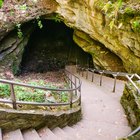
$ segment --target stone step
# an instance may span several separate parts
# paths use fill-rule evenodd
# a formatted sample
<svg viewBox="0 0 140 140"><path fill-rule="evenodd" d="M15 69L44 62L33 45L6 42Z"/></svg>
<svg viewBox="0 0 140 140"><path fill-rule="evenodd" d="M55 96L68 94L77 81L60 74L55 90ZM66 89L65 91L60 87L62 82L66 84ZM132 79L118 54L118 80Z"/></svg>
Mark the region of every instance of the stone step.
<svg viewBox="0 0 140 140"><path fill-rule="evenodd" d="M29 129L27 130L26 130L22 132L23 134L23 136L24 140L41 140L41 139L38 134L36 130L34 129Z"/></svg>
<svg viewBox="0 0 140 140"><path fill-rule="evenodd" d="M61 128L57 127L53 130L53 133L57 136L61 138L61 140L73 140L73 137L68 133L64 132Z"/></svg>
<svg viewBox="0 0 140 140"><path fill-rule="evenodd" d="M60 138L55 135L49 128L45 127L41 129L40 129L37 131L41 139L42 140L60 140Z"/></svg>
<svg viewBox="0 0 140 140"><path fill-rule="evenodd" d="M2 131L0 127L0 140L2 140Z"/></svg>
<svg viewBox="0 0 140 140"><path fill-rule="evenodd" d="M20 129L18 129L16 130L4 133L3 134L3 140L24 140L21 132Z"/></svg>
<svg viewBox="0 0 140 140"><path fill-rule="evenodd" d="M82 138L79 133L78 133L71 127L67 126L63 128L63 131L69 135L71 135L74 139L75 140L85 140L85 138Z"/></svg>

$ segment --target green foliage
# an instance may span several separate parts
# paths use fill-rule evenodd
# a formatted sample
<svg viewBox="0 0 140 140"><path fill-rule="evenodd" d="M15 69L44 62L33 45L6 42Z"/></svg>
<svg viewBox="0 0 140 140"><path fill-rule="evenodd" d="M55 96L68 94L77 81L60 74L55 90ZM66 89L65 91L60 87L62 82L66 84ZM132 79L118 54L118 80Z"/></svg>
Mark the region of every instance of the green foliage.
<svg viewBox="0 0 140 140"><path fill-rule="evenodd" d="M54 18L55 23L56 22L59 22L60 24L61 20L60 18L57 14Z"/></svg>
<svg viewBox="0 0 140 140"><path fill-rule="evenodd" d="M60 24L61 20L61 19L59 15L54 15L50 18L56 22L59 22Z"/></svg>
<svg viewBox="0 0 140 140"><path fill-rule="evenodd" d="M68 94L67 94L64 92L62 92L61 94L61 98L60 96L62 102L68 102L69 99Z"/></svg>
<svg viewBox="0 0 140 140"><path fill-rule="evenodd" d="M8 98L10 95L10 89L9 85L1 83L0 84L0 98Z"/></svg>
<svg viewBox="0 0 140 140"><path fill-rule="evenodd" d="M43 27L42 20L41 22L40 17L37 17L36 20L37 20L37 24L40 29L44 28Z"/></svg>
<svg viewBox="0 0 140 140"><path fill-rule="evenodd" d="M123 1L121 0L116 0L118 1L113 3L112 1L108 1L103 7L102 9L105 13L111 20L109 24L110 29L111 29L112 31L113 27L115 27L115 23L118 17L118 13L119 11L122 7L122 5Z"/></svg>
<svg viewBox="0 0 140 140"><path fill-rule="evenodd" d="M46 91L44 90L29 88L21 86L14 86L15 96L16 94L16 99L20 101L37 102L44 102L46 101L45 97ZM51 94L55 99L58 102L68 102L69 98L68 93L66 92L58 92L60 93L55 92L51 92ZM0 98L4 98L9 99L10 97L10 86L7 84L0 83ZM32 81L28 82L29 84L37 86L37 85L44 86L45 86L45 81L41 80L37 81L36 83L36 81ZM56 89L56 86L50 84L48 87L49 88ZM16 80L19 82L20 82L20 80Z"/></svg>
<svg viewBox="0 0 140 140"><path fill-rule="evenodd" d="M42 24L41 20L38 20L38 26L41 30L43 28L43 24Z"/></svg>
<svg viewBox="0 0 140 140"><path fill-rule="evenodd" d="M44 102L45 101L44 96L44 94L36 93L37 92L34 93L26 91L19 90L21 89L19 87L16 91L19 93L17 95L16 93L16 98L21 101L25 101L36 102Z"/></svg>
<svg viewBox="0 0 140 140"><path fill-rule="evenodd" d="M102 10L106 13L110 12L112 8L112 3L110 1L108 2L103 6Z"/></svg>
<svg viewBox="0 0 140 140"><path fill-rule="evenodd" d="M0 8L1 8L3 4L3 0L0 0Z"/></svg>
<svg viewBox="0 0 140 140"><path fill-rule="evenodd" d="M122 6L123 0L118 0L117 5L117 9L119 10Z"/></svg>
<svg viewBox="0 0 140 140"><path fill-rule="evenodd" d="M115 19L113 18L109 24L110 29L112 30L115 25Z"/></svg>
<svg viewBox="0 0 140 140"><path fill-rule="evenodd" d="M136 20L132 22L132 28L135 30L133 31L137 31L140 32L140 20Z"/></svg>
<svg viewBox="0 0 140 140"><path fill-rule="evenodd" d="M21 24L17 23L19 24L16 24L17 30L17 34L19 38L22 38L23 36L23 34L21 30Z"/></svg>
<svg viewBox="0 0 140 140"><path fill-rule="evenodd" d="M19 9L22 10L27 10L27 5L25 4L21 5L20 5Z"/></svg>

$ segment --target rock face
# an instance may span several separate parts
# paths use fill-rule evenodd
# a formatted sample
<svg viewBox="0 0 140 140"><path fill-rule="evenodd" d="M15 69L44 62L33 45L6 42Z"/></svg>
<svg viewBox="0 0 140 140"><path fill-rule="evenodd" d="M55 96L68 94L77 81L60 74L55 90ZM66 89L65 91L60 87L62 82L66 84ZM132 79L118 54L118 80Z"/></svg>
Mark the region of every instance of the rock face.
<svg viewBox="0 0 140 140"><path fill-rule="evenodd" d="M105 15L103 11L99 9L100 5L104 3L104 1L102 0L98 1L94 0L83 0L74 2L71 0L63 1L65 0L58 0L56 1L60 4L59 5L56 12L63 17L64 21L67 25L77 29L83 32L92 39L93 44L90 43L86 44L87 40L86 41L83 37L82 40L84 44L80 42L77 38L76 42L85 50L93 54L93 53L97 54L97 56L94 61L97 65L104 67L106 66L110 66L110 58L112 60L112 64L111 65L116 66L119 64L122 65L122 62L125 69L130 72L135 72L140 73L140 46L139 33L135 33L132 29L129 22L127 20L125 24L120 27L115 27L111 30L110 31L109 22L109 18ZM95 51L98 48L99 53L102 53L102 50L106 50L103 52L107 53L105 58L103 57ZM95 41L99 43L95 46ZM103 63L99 65L99 61Z"/></svg>
<svg viewBox="0 0 140 140"><path fill-rule="evenodd" d="M140 111L140 96L135 88L131 83L127 83L125 86L125 87L122 98L121 99L121 103L123 106L128 117L128 118L130 125L132 128L133 129L139 126L140 122L140 116L139 118L140 114L139 115ZM136 84L139 85L140 88L140 83L138 83Z"/></svg>
<svg viewBox="0 0 140 140"><path fill-rule="evenodd" d="M123 3L119 4L116 2L105 0L82 0L78 1L68 0L43 0L37 1L29 0L23 3L17 2L18 3L10 2L10 4L5 3L2 8L0 14L0 36L1 40L7 37L7 36L17 23L23 23L42 16L42 18L51 19L57 21L61 20L69 27L74 29L73 39L82 49L92 55L95 66L97 67L115 71L122 71L135 72L140 74L140 35L139 31L140 27L139 15L140 15L139 0L132 1L126 0ZM2 43L1 41L0 49L1 47L0 58L3 51ZM5 56L1 61L7 59ZM109 8L113 7L114 9Z"/></svg>
<svg viewBox="0 0 140 140"><path fill-rule="evenodd" d="M140 94L138 94L137 90L135 88L131 83L127 83L125 86L124 93L123 91L123 96L121 98L121 103L125 111L130 125L132 129L133 129L137 128L140 124ZM128 137L128 140L130 139L135 140L137 136L139 139L140 131L136 136ZM138 83L137 81L137 85L140 89L140 80Z"/></svg>

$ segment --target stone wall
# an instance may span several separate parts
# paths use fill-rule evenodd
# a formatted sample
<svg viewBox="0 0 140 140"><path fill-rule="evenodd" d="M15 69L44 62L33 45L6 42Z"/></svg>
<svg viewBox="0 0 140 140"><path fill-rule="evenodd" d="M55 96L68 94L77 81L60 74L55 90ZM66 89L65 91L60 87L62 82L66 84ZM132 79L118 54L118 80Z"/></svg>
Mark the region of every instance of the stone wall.
<svg viewBox="0 0 140 140"><path fill-rule="evenodd" d="M124 93L123 91L123 96L121 98L121 103L124 109L128 119L130 125L133 131L135 129L139 126L140 126L140 93L139 95L135 88L131 83L127 83L125 86ZM129 139L127 140L138 140L136 139L140 137L140 132L135 135L127 138ZM140 89L140 82L136 82L137 85ZM126 139L121 139L124 140Z"/></svg>
<svg viewBox="0 0 140 140"><path fill-rule="evenodd" d="M78 107L71 110L67 111L54 112L42 111L40 111L21 111L9 109L0 109L0 128L1 128L6 131L9 131L14 130L20 128L21 130L23 129L32 128L30 127L38 129L44 126L46 126L51 129L52 129L58 126L61 127L63 127L67 125L72 125L79 121L81 118L81 109L82 108Z"/></svg>

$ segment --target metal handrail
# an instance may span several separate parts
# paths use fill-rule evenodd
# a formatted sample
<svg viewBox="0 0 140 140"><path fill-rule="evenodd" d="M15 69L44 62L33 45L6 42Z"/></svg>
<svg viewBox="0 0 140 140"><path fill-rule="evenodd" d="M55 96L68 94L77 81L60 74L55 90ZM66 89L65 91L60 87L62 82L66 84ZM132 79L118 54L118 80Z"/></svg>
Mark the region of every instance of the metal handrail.
<svg viewBox="0 0 140 140"><path fill-rule="evenodd" d="M136 85L132 80L132 78L136 77L136 78L140 80L140 76L136 74L132 74L123 72L114 72L106 70L100 70L89 68L84 68L77 66L77 70L78 68L77 72L78 71L81 70L82 72L82 77L83 75L83 71L87 71L86 78L88 78L88 71L92 72L94 74L95 72L100 74L100 87L102 84L102 75L105 74L110 75L114 77L114 85L113 90L114 88L113 92L115 92L116 86L115 82L116 84L116 78L119 77L124 77L128 79L137 90L139 89ZM93 83L93 79L94 75L92 77L92 81Z"/></svg>
<svg viewBox="0 0 140 140"><path fill-rule="evenodd" d="M10 87L10 94L11 100L7 99L0 99L0 102L5 103L9 103L13 105L13 109L17 109L17 104L31 105L40 106L57 106L70 105L70 108L72 108L72 106L75 102L79 101L79 106L81 103L81 82L79 78L67 70L65 70L65 73L66 77L68 80L70 84L70 88L66 89L62 89L58 88L54 89L53 88L49 88L42 86L36 86L28 84L22 83L17 82L3 79L0 79L0 83L8 84ZM21 86L35 89L39 89L49 91L47 90L52 91L57 91L61 92L62 91L66 91L70 93L70 100L69 102L61 103L43 103L33 102L17 101L16 99L16 95L14 90L14 86ZM73 92L77 93L76 94L76 98L74 100L73 97Z"/></svg>
<svg viewBox="0 0 140 140"><path fill-rule="evenodd" d="M114 77L114 81L113 92L115 92L116 88L116 81L118 76L127 78L130 82L135 88L136 89L138 94L140 94L140 89L135 83L132 79L134 78L138 78L136 79L140 80L140 76L137 74L135 73L134 75L133 73L131 74L123 72L114 72L106 70L100 70L88 68L83 68L77 65L76 64L77 71L80 75L80 69L82 72L82 77L83 75L83 71L84 71L88 72L86 74L86 78L88 78L88 73L89 71L92 72L92 83L94 78L94 73L96 72L100 74L100 87L102 84L102 78L103 74L109 74L113 76ZM137 128L130 133L127 137L129 137L133 135L134 135L140 131L140 126L137 127Z"/></svg>

